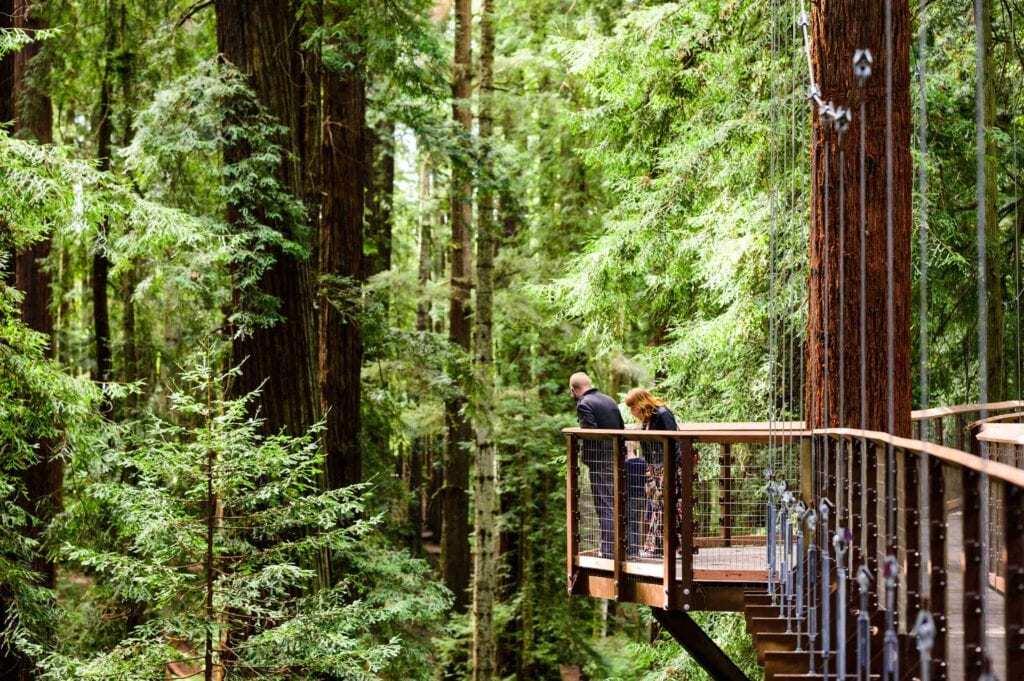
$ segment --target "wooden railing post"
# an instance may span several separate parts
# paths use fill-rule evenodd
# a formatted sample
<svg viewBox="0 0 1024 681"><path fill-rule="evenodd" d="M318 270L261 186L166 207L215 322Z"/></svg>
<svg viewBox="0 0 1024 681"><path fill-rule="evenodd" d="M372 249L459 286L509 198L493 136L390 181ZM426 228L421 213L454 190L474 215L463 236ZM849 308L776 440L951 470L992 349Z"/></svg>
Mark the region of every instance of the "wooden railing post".
<svg viewBox="0 0 1024 681"><path fill-rule="evenodd" d="M938 681L942 681L947 678L948 666L946 651L947 619L946 612L946 588L947 584L946 561L946 521L944 473L943 464L939 459L928 457L929 477L929 491L928 495L930 576L929 604L935 623L936 632L931 654L933 662L932 667L932 678Z"/></svg>
<svg viewBox="0 0 1024 681"><path fill-rule="evenodd" d="M578 488L578 482L579 472L576 451L576 436L572 434L567 434L567 486L566 490L567 520L567 588L569 595L574 594L577 573L576 564L579 544L578 529Z"/></svg>
<svg viewBox="0 0 1024 681"><path fill-rule="evenodd" d="M681 492L681 504L682 510L680 532L681 574L680 587L682 591L681 606L684 610L690 610L693 596L693 548L694 544L693 529L693 496L695 469L693 464L694 454L694 441L690 438L683 438L681 442L680 488Z"/></svg>
<svg viewBox="0 0 1024 681"><path fill-rule="evenodd" d="M732 471L731 445L725 442L721 447L721 456L720 467L721 471L719 504L720 502L721 529L724 547L732 547L732 539L733 519L731 514L732 502L732 491L731 487Z"/></svg>
<svg viewBox="0 0 1024 681"><path fill-rule="evenodd" d="M676 554L677 544L676 521L676 499L675 480L677 476L673 442L668 438L663 438L663 449L663 535L662 539L663 551L663 570L664 610L674 609L676 586Z"/></svg>
<svg viewBox="0 0 1024 681"><path fill-rule="evenodd" d="M964 660L965 680L978 681L985 670L984 637L984 614L982 608L982 590L987 588L988 576L982 574L982 555L983 549L981 519L981 475L973 470L964 467L961 474L963 491L962 511L961 515L963 531L963 596Z"/></svg>
<svg viewBox="0 0 1024 681"><path fill-rule="evenodd" d="M1006 551L1005 612L1005 623L1006 669L1019 672L1024 666L1024 490L1014 485L1004 483L1004 538Z"/></svg>
<svg viewBox="0 0 1024 681"><path fill-rule="evenodd" d="M624 519L626 504L624 499L626 490L625 469L622 453L621 440L620 436L613 436L612 441L613 498L613 543L612 547L614 580L615 584L615 600L619 600L624 597L624 570L626 539L627 534Z"/></svg>

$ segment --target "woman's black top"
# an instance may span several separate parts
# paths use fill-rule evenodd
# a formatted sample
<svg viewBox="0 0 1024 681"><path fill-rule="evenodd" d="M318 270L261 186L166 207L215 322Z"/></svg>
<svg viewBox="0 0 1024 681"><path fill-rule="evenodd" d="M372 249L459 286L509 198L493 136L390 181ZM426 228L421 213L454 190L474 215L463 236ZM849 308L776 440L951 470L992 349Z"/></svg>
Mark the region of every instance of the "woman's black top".
<svg viewBox="0 0 1024 681"><path fill-rule="evenodd" d="M673 413L666 406L660 406L643 425L643 430L666 431L676 431L678 427ZM663 463L662 454L662 443L645 441L640 444L644 458L649 464L659 464ZM678 441L672 440L672 448L678 460L680 450Z"/></svg>

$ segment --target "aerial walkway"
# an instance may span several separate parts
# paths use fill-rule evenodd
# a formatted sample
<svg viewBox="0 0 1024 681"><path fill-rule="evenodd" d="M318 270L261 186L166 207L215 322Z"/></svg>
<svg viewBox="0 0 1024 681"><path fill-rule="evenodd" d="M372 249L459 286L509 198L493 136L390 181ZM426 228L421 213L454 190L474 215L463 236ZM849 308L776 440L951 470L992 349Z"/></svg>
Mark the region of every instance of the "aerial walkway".
<svg viewBox="0 0 1024 681"><path fill-rule="evenodd" d="M1024 675L1024 472L1024 401L930 409L913 413L915 439L847 428L807 430L801 422L684 424L675 432L567 428L567 581L570 594L650 606L657 618L715 679L743 679L742 673L688 615L696 611L742 611L768 680L820 679L844 677L866 679L1014 679Z"/></svg>

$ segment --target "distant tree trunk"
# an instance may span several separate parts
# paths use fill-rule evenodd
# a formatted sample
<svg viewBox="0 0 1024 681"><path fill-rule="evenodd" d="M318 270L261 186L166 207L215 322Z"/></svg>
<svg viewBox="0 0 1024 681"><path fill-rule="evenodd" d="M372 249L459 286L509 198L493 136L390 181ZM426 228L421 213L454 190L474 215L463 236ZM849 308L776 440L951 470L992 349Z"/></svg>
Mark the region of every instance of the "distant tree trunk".
<svg viewBox="0 0 1024 681"><path fill-rule="evenodd" d="M395 127L393 122L388 121L382 125L379 133L367 128L365 134L373 136L372 144L367 145L370 150L368 164L370 171L369 190L367 194L367 245L370 251L366 260L366 277L391 269L392 261L393 201L395 174L394 137Z"/></svg>
<svg viewBox="0 0 1024 681"><path fill-rule="evenodd" d="M121 323L122 339L123 344L121 378L124 382L133 382L140 379L140 363L134 294L139 282L139 272L137 263L132 262L127 265L119 283L121 301L123 308ZM134 84L134 53L124 45L128 38L127 17L127 8L125 3L120 4L120 28L119 32L121 43L119 62L119 69L122 103L124 110L121 144L126 147L131 143L134 133L132 122L135 109ZM126 399L127 414L134 413L138 406L138 400L134 395Z"/></svg>
<svg viewBox="0 0 1024 681"><path fill-rule="evenodd" d="M418 264L419 301L417 307L417 316L416 327L417 331L424 332L430 330L430 303L427 297L427 287L431 278L431 227L434 216L431 208L432 194L432 176L429 156L425 156L420 162L419 175L419 216L420 230Z"/></svg>
<svg viewBox="0 0 1024 681"><path fill-rule="evenodd" d="M475 532L473 594L473 635L472 667L474 681L486 681L495 677L497 660L493 613L497 587L497 461L492 429L492 414L495 397L495 377L493 357L493 264L496 248L497 227L494 213L495 203L491 179L493 168L491 141L493 122L492 113L494 41L493 0L483 0L480 23L481 37L479 116L479 138L482 151L481 172L484 178L478 196L477 278L475 358L480 400L475 412L476 458L474 486Z"/></svg>
<svg viewBox="0 0 1024 681"><path fill-rule="evenodd" d="M0 55L0 125L7 124L13 121L13 74L14 54ZM13 284L15 264L13 258L0 260L0 284ZM0 30L10 29L12 25L12 0L0 0ZM6 236L7 226L0 222L0 237ZM0 240L0 248L7 248L8 244L4 240ZM0 665L4 664L0 660Z"/></svg>
<svg viewBox="0 0 1024 681"><path fill-rule="evenodd" d="M826 0L811 5L812 61L823 99L851 108L854 122L842 138L817 115L813 115L812 203L806 392L806 410L809 426L861 426L861 404L865 405L867 429L888 431L888 392L891 380L894 410L893 433L909 437L911 400L910 339L911 264L910 255L912 178L909 73L910 17L907 3L892 3L892 142L893 290L887 288L886 116L885 39L884 3L864 3L853 0ZM866 401L860 396L860 327L859 138L865 121L866 219L865 261ZM850 67L852 54L859 48L870 48L874 58L873 73L862 88L857 85ZM893 299L893 367L889 374L887 344L887 297ZM844 314L840 314L840 254L845 255ZM839 206L839 172L845 176L845 205ZM840 212L845 215L845 244L838 243ZM842 402L839 393L840 354L844 370ZM861 121L859 96L863 98L867 116ZM825 203L826 186L830 204Z"/></svg>
<svg viewBox="0 0 1024 681"><path fill-rule="evenodd" d="M106 252L106 239L110 226L109 217L104 217L100 229L100 237L93 246L92 263L92 307L93 341L96 347L96 380L105 383L113 378L113 359L110 349L110 305L108 287L110 276L110 261ZM110 147L114 124L110 96L112 73L111 64L116 46L117 34L115 30L113 9L108 6L105 19L106 27L103 50L103 68L100 78L99 106L96 112L96 145L97 167L104 172L110 170ZM109 400L103 400L101 410L108 416L112 406Z"/></svg>
<svg viewBox="0 0 1024 681"><path fill-rule="evenodd" d="M261 328L234 340L232 362L243 367L233 386L234 395L243 395L263 386L258 406L265 433L284 432L295 435L303 433L319 418L318 384L315 375L315 326L311 267L306 259L277 251L275 261L260 278L259 292L276 298L281 321L269 328ZM303 67L305 54L300 51L302 39L294 2L273 0L216 0L217 44L222 57L246 76L260 103L287 129L279 141L288 154L278 170L278 180L298 198L308 198L310 189L305 183L310 165L308 124L309 80ZM251 154L244 140L239 140L224 151L228 163L238 162ZM295 225L279 222L273 226L292 240L299 239ZM228 221L240 225L242 206L228 206Z"/></svg>
<svg viewBox="0 0 1024 681"><path fill-rule="evenodd" d="M454 595L455 612L463 612L467 609L470 574L470 562L468 510L469 447L473 431L464 413L465 398L460 396L446 399L447 440L444 474L442 525L442 571L445 583ZM471 342L471 317L469 309L471 285L471 253L472 189L470 173L463 160L455 158L452 165L451 214L452 229L450 274L451 292L449 315L449 339L452 345L468 354ZM462 134L471 136L472 116L468 99L471 95L471 39L472 21L470 0L455 0L455 17L456 21L453 69L453 117ZM459 380L460 390L465 388L466 380Z"/></svg>
<svg viewBox="0 0 1024 681"><path fill-rule="evenodd" d="M39 43L32 43L13 55L11 62L10 100L13 119L13 132L15 136L45 144L52 142L52 110L49 96L39 83L31 83L31 77L40 78L37 59L40 49ZM51 275L45 264L51 249L51 239L48 235L17 255L15 264L16 286L23 292L22 319L30 328L46 335L50 340L49 353L52 357L54 325L51 310ZM32 30L43 28L41 22L29 14L29 0L16 0L13 4L12 27Z"/></svg>
<svg viewBox="0 0 1024 681"><path fill-rule="evenodd" d="M438 438L428 437L426 441L426 454L425 467L427 474L427 484L425 496L425 524L431 535L432 541L439 544L441 535L442 521L442 501L441 497L443 489L443 457L439 449Z"/></svg>
<svg viewBox="0 0 1024 681"><path fill-rule="evenodd" d="M998 182L999 176L999 158L997 136L997 103L996 92L995 43L992 24L993 0L983 0L981 22L985 53L984 68L988 76L984 80L984 102L986 138L985 163L985 183L984 188L986 224L986 276L987 298L987 345L985 349L987 361L987 399L992 402L1004 400L1006 375L1004 353L1005 349L1004 310L1005 298L1004 281L1005 262L1009 260L1009 255L1002 248L1003 241L1000 237L999 202Z"/></svg>
<svg viewBox="0 0 1024 681"><path fill-rule="evenodd" d="M322 276L319 312L319 374L322 408L327 417L324 443L327 460L328 484L334 489L361 481L361 455L359 446L362 344L358 318L359 295L362 278L364 192L367 180L364 145L366 98L365 82L359 68L339 73L325 69L323 94L324 116L322 165L323 199L319 246L320 270Z"/></svg>
<svg viewBox="0 0 1024 681"><path fill-rule="evenodd" d="M409 521L409 530L408 545L411 552L418 556L421 550L423 518L421 497L422 493L423 463L422 457L423 453L422 438L418 438L411 443L408 459L408 465L403 477L406 482L409 495L407 513Z"/></svg>

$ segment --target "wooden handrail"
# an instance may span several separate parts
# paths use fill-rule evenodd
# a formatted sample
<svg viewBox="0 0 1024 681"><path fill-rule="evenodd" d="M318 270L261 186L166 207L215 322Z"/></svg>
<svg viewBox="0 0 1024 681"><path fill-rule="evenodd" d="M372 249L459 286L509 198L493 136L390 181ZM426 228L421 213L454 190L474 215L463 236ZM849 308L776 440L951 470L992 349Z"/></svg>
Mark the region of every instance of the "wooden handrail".
<svg viewBox="0 0 1024 681"><path fill-rule="evenodd" d="M977 436L978 440L989 443L1013 445L1024 445L1024 424L996 423L986 423L981 425L980 431Z"/></svg>
<svg viewBox="0 0 1024 681"><path fill-rule="evenodd" d="M911 420L914 421L946 416L982 411L999 411L1009 409L1024 409L1024 401L1013 400L1000 402L980 404L967 404L945 406L911 411Z"/></svg>
<svg viewBox="0 0 1024 681"><path fill-rule="evenodd" d="M1024 489L1024 470L976 456L959 450L928 442L895 436L882 432L843 428L815 430L815 434L863 439L880 444L888 444L897 449L907 450L925 454L950 465L988 475L991 479L995 479Z"/></svg>
<svg viewBox="0 0 1024 681"><path fill-rule="evenodd" d="M725 444L782 442L808 436L809 432L803 426L803 422L784 422L774 423L770 428L768 423L748 422L750 423L682 423L677 431L662 431L631 429L620 430L571 427L562 429L563 434L594 439L609 439L620 436L627 440L646 441L656 441L668 437L679 440L688 439L700 442Z"/></svg>
<svg viewBox="0 0 1024 681"><path fill-rule="evenodd" d="M976 430L985 424L994 423L998 423L1006 421L1013 422L1024 422L1024 411L1014 411L1012 412L1004 413L977 420L967 426L968 430Z"/></svg>

